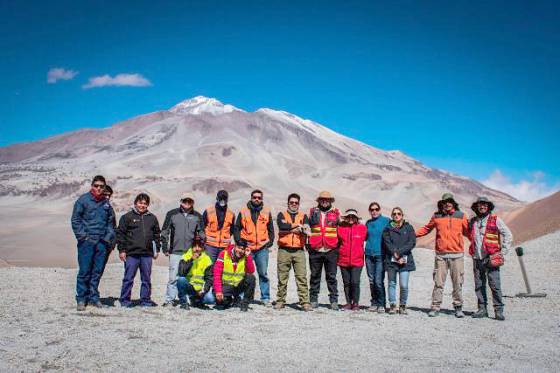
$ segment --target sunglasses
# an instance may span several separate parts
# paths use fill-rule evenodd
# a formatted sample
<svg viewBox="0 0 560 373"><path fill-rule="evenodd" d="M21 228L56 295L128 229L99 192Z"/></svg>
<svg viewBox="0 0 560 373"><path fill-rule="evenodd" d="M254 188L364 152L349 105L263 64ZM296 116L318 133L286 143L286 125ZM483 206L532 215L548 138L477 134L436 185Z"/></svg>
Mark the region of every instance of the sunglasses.
<svg viewBox="0 0 560 373"><path fill-rule="evenodd" d="M403 214L399 212L396 212L392 213L392 216L402 216Z"/></svg>
<svg viewBox="0 0 560 373"><path fill-rule="evenodd" d="M93 186L92 184L93 188L104 188L105 186L105 184L93 184Z"/></svg>
<svg viewBox="0 0 560 373"><path fill-rule="evenodd" d="M288 204L293 205L299 205L299 202L297 201L289 201Z"/></svg>
<svg viewBox="0 0 560 373"><path fill-rule="evenodd" d="M369 211L371 212L376 211L380 211L380 208L371 208Z"/></svg>

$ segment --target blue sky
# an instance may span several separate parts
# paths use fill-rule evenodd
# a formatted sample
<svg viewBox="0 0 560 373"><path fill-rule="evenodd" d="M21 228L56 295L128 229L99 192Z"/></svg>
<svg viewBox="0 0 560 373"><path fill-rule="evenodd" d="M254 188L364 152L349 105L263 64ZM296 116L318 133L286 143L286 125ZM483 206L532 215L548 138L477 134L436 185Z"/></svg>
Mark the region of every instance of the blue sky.
<svg viewBox="0 0 560 373"><path fill-rule="evenodd" d="M383 149L399 149L429 165L472 177L526 199L533 199L560 188L560 157L556 146L560 131L560 6L558 2L501 1L375 2L371 1L319 2L258 1L152 2L13 2L3 1L0 6L0 38L2 82L0 86L0 146L37 139L84 127L103 127L132 116L166 108L192 96L205 95L247 110L268 107L285 110L325 125L337 131ZM63 69L52 75L49 84L46 73L55 67ZM88 79L106 76L91 83Z"/></svg>

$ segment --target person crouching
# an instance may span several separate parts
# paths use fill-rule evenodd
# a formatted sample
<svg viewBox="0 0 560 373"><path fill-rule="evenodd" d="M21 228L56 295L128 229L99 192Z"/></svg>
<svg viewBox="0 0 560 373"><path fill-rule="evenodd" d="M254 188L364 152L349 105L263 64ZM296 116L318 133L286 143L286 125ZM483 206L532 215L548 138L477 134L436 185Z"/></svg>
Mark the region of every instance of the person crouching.
<svg viewBox="0 0 560 373"><path fill-rule="evenodd" d="M205 304L211 304L215 303L214 296L210 290L213 284L213 265L211 257L204 251L202 240L198 237L195 237L192 247L184 253L179 263L177 285L180 308L188 310L190 308L186 298L188 294L191 306L203 309Z"/></svg>
<svg viewBox="0 0 560 373"><path fill-rule="evenodd" d="M220 253L214 265L214 280L213 284L216 302L218 309L224 309L236 304L242 293L243 296L240 302L240 310L245 312L249 309L248 305L253 300L256 282L254 274L255 270L255 265L251 255L251 250L247 246L247 241L241 240L235 245L230 245Z"/></svg>

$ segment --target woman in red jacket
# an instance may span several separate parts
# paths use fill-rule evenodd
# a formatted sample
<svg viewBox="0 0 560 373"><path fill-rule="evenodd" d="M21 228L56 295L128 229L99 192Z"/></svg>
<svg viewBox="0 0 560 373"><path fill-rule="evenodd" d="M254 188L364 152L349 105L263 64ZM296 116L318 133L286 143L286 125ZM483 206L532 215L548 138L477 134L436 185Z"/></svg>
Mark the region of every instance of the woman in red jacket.
<svg viewBox="0 0 560 373"><path fill-rule="evenodd" d="M359 218L356 210L348 209L343 217L343 221L339 226L337 231L340 248L337 263L340 268L343 281L345 294L347 303L342 309L359 311L360 280L362 269L364 265L364 245L367 234L367 229L365 225L359 223Z"/></svg>

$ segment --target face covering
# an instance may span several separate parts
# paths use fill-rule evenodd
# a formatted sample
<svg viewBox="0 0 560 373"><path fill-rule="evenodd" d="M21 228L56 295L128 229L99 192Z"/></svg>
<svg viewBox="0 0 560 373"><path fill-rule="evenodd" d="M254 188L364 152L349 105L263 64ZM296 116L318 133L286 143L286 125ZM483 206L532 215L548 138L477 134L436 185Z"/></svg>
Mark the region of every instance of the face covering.
<svg viewBox="0 0 560 373"><path fill-rule="evenodd" d="M218 205L221 207L225 207L227 204L228 203L224 200L220 200L219 202L218 200Z"/></svg>

